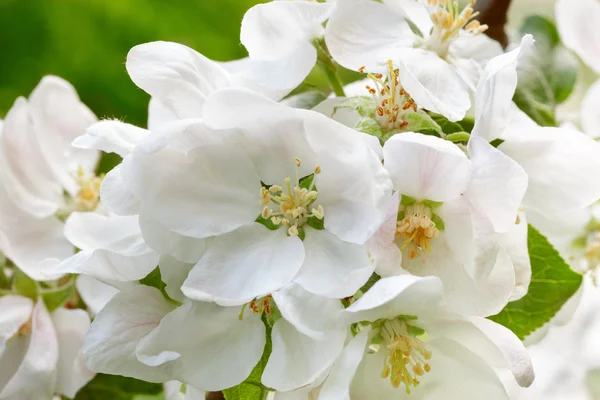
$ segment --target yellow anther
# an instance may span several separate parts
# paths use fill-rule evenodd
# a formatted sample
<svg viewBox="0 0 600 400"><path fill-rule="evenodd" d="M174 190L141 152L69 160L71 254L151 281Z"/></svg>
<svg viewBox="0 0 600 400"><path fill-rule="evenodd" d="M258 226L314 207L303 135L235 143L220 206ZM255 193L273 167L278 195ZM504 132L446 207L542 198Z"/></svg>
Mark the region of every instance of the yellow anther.
<svg viewBox="0 0 600 400"><path fill-rule="evenodd" d="M299 232L296 226L294 225L292 225L288 230L288 234L291 236L298 236L299 234Z"/></svg>
<svg viewBox="0 0 600 400"><path fill-rule="evenodd" d="M318 174L317 175L321 173L321 169L320 165L317 165L314 169L314 174Z"/></svg>
<svg viewBox="0 0 600 400"><path fill-rule="evenodd" d="M299 168L302 164L301 159L297 157L294 158L297 168L298 166Z"/></svg>

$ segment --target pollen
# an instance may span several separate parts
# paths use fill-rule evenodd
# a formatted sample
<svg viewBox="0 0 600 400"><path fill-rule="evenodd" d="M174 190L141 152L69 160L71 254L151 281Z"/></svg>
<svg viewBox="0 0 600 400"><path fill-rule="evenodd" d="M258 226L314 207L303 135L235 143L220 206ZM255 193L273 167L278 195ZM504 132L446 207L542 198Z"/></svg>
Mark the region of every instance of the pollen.
<svg viewBox="0 0 600 400"><path fill-rule="evenodd" d="M402 319L397 318L392 320L386 320L381 326L379 332L382 338L387 352L381 374L382 379L389 379L390 383L394 388L398 388L403 384L408 395L411 391L411 387L416 388L420 383L419 378L431 371L431 366L428 361L432 358L432 353L426 349L424 344L420 339L409 333L408 324Z"/></svg>
<svg viewBox="0 0 600 400"><path fill-rule="evenodd" d="M376 105L376 119L381 127L388 131L398 130L406 127L408 123L405 118L407 112L412 111L417 111L417 104L400 84L399 74L399 70L395 68L391 60L388 60L386 64L387 70L387 76L385 77L381 74L370 74L366 75L373 81L375 87L366 85L368 92L372 95Z"/></svg>
<svg viewBox="0 0 600 400"><path fill-rule="evenodd" d="M294 181L289 177L284 178L285 186L273 185L266 187L261 187L259 204L264 207L261 213L261 217L265 219L269 219L273 225L286 227L288 236L299 236L301 230L307 223L309 218L313 217L319 220L324 218L325 211L322 205L316 203L318 196L318 192L316 186L317 177L321 172L321 167L317 164L313 170L313 174L302 179L299 178L299 169L302 165L302 160L295 156L294 161L296 168L296 176ZM308 182L307 184L301 184L301 182Z"/></svg>
<svg viewBox="0 0 600 400"><path fill-rule="evenodd" d="M102 181L102 177L98 177L94 175L87 175L81 166L79 166L76 178L79 189L74 199L74 207L75 211L86 212L95 210L100 202L100 190Z"/></svg>
<svg viewBox="0 0 600 400"><path fill-rule="evenodd" d="M419 256L421 252L425 253L431 249L430 241L439 236L439 230L436 225L432 220L433 214L430 208L419 202L408 206L404 210L404 218L397 222L396 233L396 237L402 237L404 241L401 246L401 251L407 250L409 259L413 260Z"/></svg>

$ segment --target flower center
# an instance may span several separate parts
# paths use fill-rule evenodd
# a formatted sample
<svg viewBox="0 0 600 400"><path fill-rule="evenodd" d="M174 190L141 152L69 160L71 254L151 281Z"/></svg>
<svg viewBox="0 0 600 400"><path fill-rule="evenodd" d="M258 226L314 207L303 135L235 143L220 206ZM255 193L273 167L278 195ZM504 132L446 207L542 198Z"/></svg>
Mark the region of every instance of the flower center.
<svg viewBox="0 0 600 400"><path fill-rule="evenodd" d="M446 58L451 41L457 37L462 28L474 35L478 35L488 29L488 25L481 25L478 20L473 19L480 13L474 11L473 7L475 6L477 0L471 0L470 4L461 10L459 8L458 1L444 0L426 0L433 25L433 28L429 37L424 43L425 47L438 53L441 58Z"/></svg>
<svg viewBox="0 0 600 400"><path fill-rule="evenodd" d="M439 230L433 220L434 216L430 208L419 202L406 206L401 214L396 227L396 238L400 237L405 240L399 248L403 251L408 248L408 257L412 260L418 257L421 252L426 252L431 249L430 240L439 236Z"/></svg>
<svg viewBox="0 0 600 400"><path fill-rule="evenodd" d="M366 75L374 82L374 87L367 85L366 88L373 97L376 105L376 114L375 118L381 127L386 130L403 129L408 123L405 118L406 113L410 110L417 111L417 105L408 93L402 87L399 80L399 70L394 68L392 61L388 59L387 64L387 75L385 81L382 74L370 74ZM360 72L365 70L361 67Z"/></svg>
<svg viewBox="0 0 600 400"><path fill-rule="evenodd" d="M301 179L298 176L298 171L302 164L302 162L297 156L294 160L296 164L296 176L293 187L291 178L285 177L285 188L278 185L273 185L266 187L261 187L260 195L261 197L259 204L264 207L260 217L270 221L275 227L283 226L287 228L288 235L293 236L301 236L302 229L311 219L321 221L324 219L324 208L320 205L315 205L318 195L316 188L316 179L321 170L319 165L315 167L312 174Z"/></svg>
<svg viewBox="0 0 600 400"><path fill-rule="evenodd" d="M85 212L94 211L98 206L100 199L100 189L102 181L102 177L99 177L92 174L86 174L80 166L77 174L76 179L80 189L75 196L74 201L74 211Z"/></svg>
<svg viewBox="0 0 600 400"><path fill-rule="evenodd" d="M421 382L417 379L430 371L431 367L427 361L431 360L432 353L426 349L422 341L416 337L425 334L425 331L417 327L409 325L404 319L398 318L391 320L387 320L382 323L379 332L387 352L381 374L382 378L389 379L391 384L394 388L398 388L401 384L405 384L406 392L409 395L411 386L417 387Z"/></svg>

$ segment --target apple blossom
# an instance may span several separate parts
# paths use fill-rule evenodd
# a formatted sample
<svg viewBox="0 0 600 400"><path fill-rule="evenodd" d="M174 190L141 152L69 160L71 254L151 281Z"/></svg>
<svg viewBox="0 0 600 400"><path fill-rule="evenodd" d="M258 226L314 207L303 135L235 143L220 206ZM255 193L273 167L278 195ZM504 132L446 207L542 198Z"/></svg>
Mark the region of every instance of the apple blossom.
<svg viewBox="0 0 600 400"><path fill-rule="evenodd" d="M157 382L176 379L205 390L221 390L235 385L245 379L261 357L265 344L265 326L262 319L274 320L272 331L272 351L262 376L262 382L267 386L282 390L291 390L310 383L326 370L341 351L346 337L346 328L335 323L335 316L342 308L339 301L313 295L294 283L287 287L241 307L223 307L212 303L187 300L177 308L163 297L158 290L142 285L116 295L98 315L92 326L84 347L84 354L90 367L98 371L135 377Z"/></svg>
<svg viewBox="0 0 600 400"><path fill-rule="evenodd" d="M529 386L533 380L533 368L523 344L507 329L483 318L465 318L449 312L442 303L443 295L441 282L435 277L418 278L409 274L381 279L371 289L342 312L343 319L354 324L354 329L359 332L349 344L334 365L327 379L320 389L319 399L378 398L469 398L475 389L479 395L495 399L509 399L498 374L505 371L513 376L519 386Z"/></svg>
<svg viewBox="0 0 600 400"><path fill-rule="evenodd" d="M337 298L351 295L366 282L373 269L367 257L365 242L377 230L383 219L391 189L389 178L372 148L379 145L367 137L313 112L293 109L273 102L255 93L238 89L222 89L209 97L204 107L205 120L191 120L165 127L166 134L158 133L137 148L121 167L124 180L140 202L140 220L152 223L152 231L142 229L144 237L169 232L205 241L206 253L198 260L181 260L197 263L184 283L183 291L189 298L206 299L205 294L222 303L242 304L275 291L294 280L313 293ZM191 241L181 246L195 246L197 242Z"/></svg>
<svg viewBox="0 0 600 400"><path fill-rule="evenodd" d="M92 174L99 157L99 152L71 148L70 144L73 138L84 132L86 127L94 122L95 118L91 111L81 103L73 87L65 81L57 77L48 76L41 81L28 100L19 97L8 113L2 127L0 141L0 249L10 260L31 277L40 280L46 277L36 269L38 263L48 257L64 259L73 253L74 249L62 235L63 223L59 219L73 211L91 211L97 207L99 179Z"/></svg>
<svg viewBox="0 0 600 400"><path fill-rule="evenodd" d="M469 88L475 88L482 63L501 52L499 45L481 34L488 26L479 24L476 19L477 13L473 11L474 1L461 10L450 1L433 1L387 0L382 3L370 0L343 0L337 2L326 28L325 39L333 58L346 68L376 73L385 67L387 60L399 65L403 87L420 106L443 115L453 121L461 120L470 107Z"/></svg>
<svg viewBox="0 0 600 400"><path fill-rule="evenodd" d="M37 399L50 399L55 392L73 399L78 390L94 377L94 373L90 372L83 363L80 352L84 336L90 325L89 315L83 310L70 310L59 308L50 314L41 300L35 303L30 299L15 295L8 295L0 298L0 358L0 399L17 400L26 398Z"/></svg>

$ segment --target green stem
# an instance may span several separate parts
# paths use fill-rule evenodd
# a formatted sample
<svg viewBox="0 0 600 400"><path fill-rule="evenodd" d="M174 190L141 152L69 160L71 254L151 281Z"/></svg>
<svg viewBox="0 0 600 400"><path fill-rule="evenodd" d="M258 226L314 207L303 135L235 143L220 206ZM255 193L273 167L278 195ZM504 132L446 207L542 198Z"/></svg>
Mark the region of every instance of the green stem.
<svg viewBox="0 0 600 400"><path fill-rule="evenodd" d="M331 87L336 96L341 97L346 97L343 87L343 85L337 73L337 66L335 62L331 56L323 40L315 40L313 43L317 51L318 57L318 64L325 73L329 81Z"/></svg>

